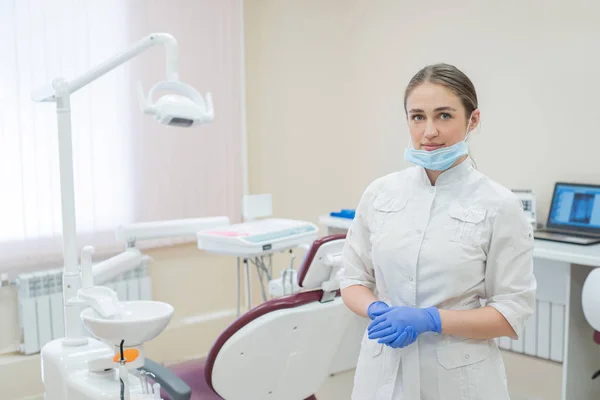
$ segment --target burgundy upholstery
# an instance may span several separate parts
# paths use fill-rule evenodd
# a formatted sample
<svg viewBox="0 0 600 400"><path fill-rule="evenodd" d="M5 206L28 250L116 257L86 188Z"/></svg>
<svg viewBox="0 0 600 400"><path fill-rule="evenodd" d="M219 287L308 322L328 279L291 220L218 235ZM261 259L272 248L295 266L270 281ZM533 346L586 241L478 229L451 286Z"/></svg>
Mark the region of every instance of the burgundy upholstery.
<svg viewBox="0 0 600 400"><path fill-rule="evenodd" d="M204 378L205 365L206 359L198 359L196 360L186 361L168 368L192 388L192 394L190 400L222 400L222 398L214 392L206 382ZM172 400L164 390L161 390L161 396L166 400Z"/></svg>
<svg viewBox="0 0 600 400"><path fill-rule="evenodd" d="M594 331L594 336L593 336L595 343L600 345L600 332L598 331Z"/></svg>

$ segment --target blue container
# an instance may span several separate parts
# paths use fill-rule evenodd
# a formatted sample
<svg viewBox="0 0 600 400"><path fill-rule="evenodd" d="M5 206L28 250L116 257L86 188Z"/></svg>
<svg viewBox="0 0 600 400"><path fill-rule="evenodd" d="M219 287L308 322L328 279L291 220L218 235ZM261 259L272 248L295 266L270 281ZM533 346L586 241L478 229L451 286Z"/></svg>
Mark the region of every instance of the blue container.
<svg viewBox="0 0 600 400"><path fill-rule="evenodd" d="M355 215L355 209L342 209L341 211L333 212L330 213L330 216L339 218L354 219Z"/></svg>

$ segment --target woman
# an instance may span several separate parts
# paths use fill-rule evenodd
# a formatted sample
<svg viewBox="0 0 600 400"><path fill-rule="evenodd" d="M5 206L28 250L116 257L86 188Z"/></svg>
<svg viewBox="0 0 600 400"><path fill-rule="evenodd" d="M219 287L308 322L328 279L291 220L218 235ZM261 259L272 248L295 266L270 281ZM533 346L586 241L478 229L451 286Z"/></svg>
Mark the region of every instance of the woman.
<svg viewBox="0 0 600 400"><path fill-rule="evenodd" d="M494 338L507 336L517 340L535 305L536 281L533 274L533 234L518 200L511 191L492 181L474 168L466 144L469 134L480 122L476 92L470 79L452 65L440 64L425 67L413 77L405 92L404 103L411 139L404 158L416 166L379 178L370 184L362 195L343 251L342 296L347 308L372 320L364 336L355 376L352 399L433 400L509 400L503 363Z"/></svg>

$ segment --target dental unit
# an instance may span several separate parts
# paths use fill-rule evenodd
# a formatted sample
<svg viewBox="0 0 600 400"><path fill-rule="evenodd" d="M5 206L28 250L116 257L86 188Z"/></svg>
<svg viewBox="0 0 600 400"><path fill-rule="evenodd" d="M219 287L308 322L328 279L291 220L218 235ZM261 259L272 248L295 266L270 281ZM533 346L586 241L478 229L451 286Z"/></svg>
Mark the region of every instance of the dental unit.
<svg viewBox="0 0 600 400"><path fill-rule="evenodd" d="M32 93L32 101L56 103L58 134L64 264L63 295L65 318L65 338L46 343L41 353L42 377L45 388L45 400L160 399L160 384L149 385L147 373L138 370L144 363L143 344L159 335L168 324L173 313L173 306L162 302L150 301L120 302L113 290L99 285L117 275L150 260L133 247L135 240L169 236L192 236L203 229L215 229L229 224L228 218L224 217L142 224L119 228L117 237L127 241L128 246L123 253L93 265L92 261L93 247L87 246L83 248L79 267L76 231L71 122L71 95L117 67L156 45L163 45L166 49L167 79L154 85L145 97L140 83L139 88L140 109L162 124L177 127L192 127L213 121L214 115L211 93L206 93L206 101L194 88L179 80L179 47L174 37L165 33L153 33L133 44L130 48L73 79L56 78L51 84ZM154 93L159 90L174 92L154 100Z"/></svg>

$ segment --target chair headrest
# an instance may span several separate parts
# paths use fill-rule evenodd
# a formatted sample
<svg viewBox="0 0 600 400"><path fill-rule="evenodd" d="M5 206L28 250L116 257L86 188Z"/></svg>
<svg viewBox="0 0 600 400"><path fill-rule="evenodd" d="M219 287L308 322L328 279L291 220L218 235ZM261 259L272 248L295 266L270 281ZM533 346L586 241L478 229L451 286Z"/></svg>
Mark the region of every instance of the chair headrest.
<svg viewBox="0 0 600 400"><path fill-rule="evenodd" d="M334 279L341 262L341 256L346 237L346 233L326 236L314 241L303 260L298 272L298 285L303 288L308 289L321 289L325 283Z"/></svg>

